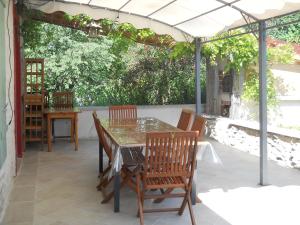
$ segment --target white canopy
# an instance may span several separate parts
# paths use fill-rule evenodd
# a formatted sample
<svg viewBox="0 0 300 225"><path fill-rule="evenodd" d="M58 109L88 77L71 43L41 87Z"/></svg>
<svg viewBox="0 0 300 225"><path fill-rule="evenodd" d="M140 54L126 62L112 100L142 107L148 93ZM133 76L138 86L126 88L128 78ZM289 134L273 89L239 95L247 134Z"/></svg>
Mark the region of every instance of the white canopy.
<svg viewBox="0 0 300 225"><path fill-rule="evenodd" d="M105 18L117 21L121 23L127 22L132 24L137 28L149 28L159 34L168 34L178 41L190 41L195 37L210 37L228 29L237 27L248 23L271 18L300 10L300 0L55 0L51 1L47 0L27 0L26 5L30 8L37 9L47 13L52 13L58 11L63 11L70 15L85 14L97 19Z"/></svg>

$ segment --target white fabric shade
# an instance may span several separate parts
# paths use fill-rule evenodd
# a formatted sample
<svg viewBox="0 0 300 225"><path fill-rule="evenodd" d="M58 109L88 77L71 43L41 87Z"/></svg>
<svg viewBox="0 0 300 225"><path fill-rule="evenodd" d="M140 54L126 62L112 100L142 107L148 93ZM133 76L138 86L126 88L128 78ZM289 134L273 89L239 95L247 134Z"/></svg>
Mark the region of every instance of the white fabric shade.
<svg viewBox="0 0 300 225"><path fill-rule="evenodd" d="M190 41L195 37L210 37L215 35L220 32L246 24L245 17L251 22L255 22L256 19L263 20L293 12L300 10L300 0L58 0L54 1L38 0L28 0L26 4L30 8L38 9L46 13L52 13L58 11L63 11L71 15L86 14L96 19L100 19L105 18L117 21L121 23L127 22L132 24L137 28L149 28L159 34L169 34L177 41Z"/></svg>

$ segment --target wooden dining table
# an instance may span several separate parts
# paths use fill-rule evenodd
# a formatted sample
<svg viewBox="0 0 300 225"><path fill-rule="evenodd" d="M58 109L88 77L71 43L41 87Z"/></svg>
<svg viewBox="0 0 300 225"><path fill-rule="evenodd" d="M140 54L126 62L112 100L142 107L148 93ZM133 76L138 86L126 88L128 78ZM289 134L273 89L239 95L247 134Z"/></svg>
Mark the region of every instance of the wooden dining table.
<svg viewBox="0 0 300 225"><path fill-rule="evenodd" d="M101 119L101 123L107 136L111 140L111 144L114 146L113 151L113 158L111 175L114 176L114 211L119 213L120 207L120 173L122 166L122 158L121 149L126 149L134 147L146 147L146 132L166 132L183 131L175 127L158 119L150 117L144 117L146 118L128 119L123 119L115 121L111 121L105 118ZM103 148L100 144L99 153L99 173L103 172Z"/></svg>

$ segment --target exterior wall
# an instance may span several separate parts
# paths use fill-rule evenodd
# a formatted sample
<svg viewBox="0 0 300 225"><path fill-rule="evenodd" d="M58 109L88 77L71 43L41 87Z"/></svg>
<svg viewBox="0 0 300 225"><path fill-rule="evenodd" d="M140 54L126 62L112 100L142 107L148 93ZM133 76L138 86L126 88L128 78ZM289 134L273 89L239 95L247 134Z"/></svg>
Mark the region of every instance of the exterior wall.
<svg viewBox="0 0 300 225"><path fill-rule="evenodd" d="M2 221L6 207L7 207L10 193L11 189L12 189L13 177L15 174L15 139L14 130L15 124L13 119L10 125L6 129L6 150L7 154L4 162L0 170L0 223ZM5 57L6 85L5 89L6 93L6 103L8 103L8 97L9 95L12 102L12 107L14 107L14 71L14 64L13 41L13 9L12 11L13 1L11 0L9 5L7 0L3 0L5 5L4 12L4 31L2 26L0 31L3 35L4 32L5 42ZM9 106L5 110L6 116L6 124L10 121L12 112ZM9 9L9 15L8 22L10 37L10 43L9 40L8 33L6 28L7 22L7 15ZM8 88L10 80L10 76L12 76L10 93L8 93ZM10 62L11 62L12 72L10 69ZM11 52L9 49L9 43L11 48ZM10 6L8 10L8 5Z"/></svg>
<svg viewBox="0 0 300 225"><path fill-rule="evenodd" d="M297 125L300 127L300 119L299 115L300 107L300 91L299 87L300 81L300 64L294 64L292 65L275 65L271 67L273 73L275 78L277 79L276 86L277 91L278 95L279 103L278 111L276 117L277 124L281 126L291 127Z"/></svg>
<svg viewBox="0 0 300 225"><path fill-rule="evenodd" d="M268 123L274 126L293 127L297 126L300 127L300 119L299 115L300 105L300 92L299 88L300 80L300 65L295 64L293 65L274 65L270 68L275 78L276 78L275 87L278 97L278 106L269 109L268 114ZM249 120L258 121L259 115L259 111L258 104L253 102L249 102L241 101L239 105L236 106L238 110L231 109L231 118L234 119ZM233 103L232 106L235 106Z"/></svg>
<svg viewBox="0 0 300 225"><path fill-rule="evenodd" d="M138 117L155 117L172 125L176 126L182 109L187 108L191 109L195 111L195 105L159 105L157 106L138 106L137 111L138 109ZM104 117L108 118L108 107L89 107L85 108L82 108L82 113L79 114L79 119L78 123L79 129L79 138L83 139L96 138L97 136L92 117L92 110L96 110L99 117ZM70 122L67 120L55 120L55 136L65 136L69 135L70 127ZM206 106L202 105L202 110L203 112Z"/></svg>

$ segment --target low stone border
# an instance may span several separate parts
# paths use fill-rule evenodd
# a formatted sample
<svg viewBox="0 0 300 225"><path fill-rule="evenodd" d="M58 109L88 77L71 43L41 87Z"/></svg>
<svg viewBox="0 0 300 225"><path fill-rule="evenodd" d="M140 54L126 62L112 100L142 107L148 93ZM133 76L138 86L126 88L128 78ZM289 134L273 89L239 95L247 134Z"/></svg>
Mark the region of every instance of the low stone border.
<svg viewBox="0 0 300 225"><path fill-rule="evenodd" d="M255 126L248 126L243 122L234 121L227 118L206 116L207 120L206 133L209 137L213 138L219 142L233 147L242 151L247 152L253 155L259 156L259 131L256 126L255 122L251 124ZM268 134L268 138L267 142L268 146L268 158L275 161L279 164L285 167L297 168L300 169L300 135L298 138L298 132L276 132L273 128Z"/></svg>

